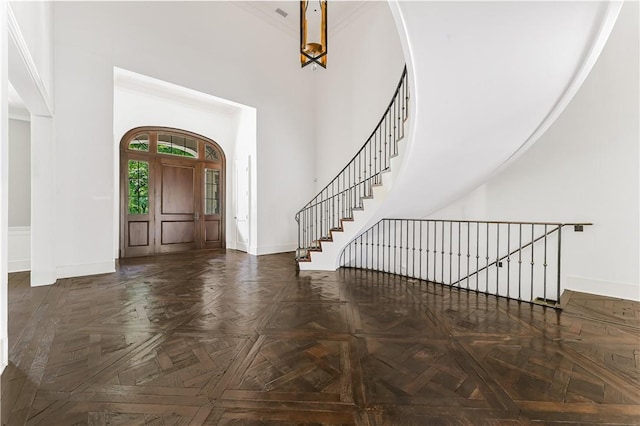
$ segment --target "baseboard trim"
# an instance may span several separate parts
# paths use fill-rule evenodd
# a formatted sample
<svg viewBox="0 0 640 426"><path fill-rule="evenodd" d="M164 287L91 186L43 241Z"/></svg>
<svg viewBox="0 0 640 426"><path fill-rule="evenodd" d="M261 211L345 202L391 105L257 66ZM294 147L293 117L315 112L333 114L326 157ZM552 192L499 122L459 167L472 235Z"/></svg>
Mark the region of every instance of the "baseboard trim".
<svg viewBox="0 0 640 426"><path fill-rule="evenodd" d="M29 226L12 226L8 228L8 235L19 236L23 236L30 237L31 233L31 227Z"/></svg>
<svg viewBox="0 0 640 426"><path fill-rule="evenodd" d="M0 339L0 375L8 364L8 359L6 359L7 352L5 350L5 341L2 339Z"/></svg>
<svg viewBox="0 0 640 426"><path fill-rule="evenodd" d="M565 290L571 290L579 292L588 293L611 297L640 301L640 285L635 283L622 282L618 282L585 277L573 276L567 276Z"/></svg>
<svg viewBox="0 0 640 426"><path fill-rule="evenodd" d="M30 259L24 259L22 260L14 260L8 261L8 271L9 273L20 272L30 271L31 269Z"/></svg>
<svg viewBox="0 0 640 426"><path fill-rule="evenodd" d="M90 263L86 264L57 266L56 270L56 275L58 279L102 274L115 272L115 260L114 261Z"/></svg>
<svg viewBox="0 0 640 426"><path fill-rule="evenodd" d="M259 247L257 248L256 253L258 255L274 254L278 253L289 252L295 252L297 247L297 243L289 243L289 244L269 246Z"/></svg>
<svg viewBox="0 0 640 426"><path fill-rule="evenodd" d="M235 250L242 251L248 253L249 251L249 245L245 243L237 243L235 247Z"/></svg>

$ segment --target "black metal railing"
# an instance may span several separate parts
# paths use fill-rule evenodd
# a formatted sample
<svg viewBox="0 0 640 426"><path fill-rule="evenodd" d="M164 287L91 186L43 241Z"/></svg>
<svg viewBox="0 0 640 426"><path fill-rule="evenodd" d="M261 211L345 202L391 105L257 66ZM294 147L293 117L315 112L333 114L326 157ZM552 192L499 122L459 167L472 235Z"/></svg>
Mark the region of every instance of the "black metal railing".
<svg viewBox="0 0 640 426"><path fill-rule="evenodd" d="M295 256L299 260L307 259L310 251L319 249L321 241L331 240L331 231L342 230L342 221L353 219L353 209L361 209L363 205L362 199L372 197L372 187L381 184L381 173L389 170L391 158L398 154L398 141L404 137L404 123L407 119L409 94L407 82L407 71L405 67L394 94L385 112L367 141L348 164L312 199L296 214L295 219L298 224L298 249Z"/></svg>
<svg viewBox="0 0 640 426"><path fill-rule="evenodd" d="M514 222L410 219L383 219L356 238L344 248L340 256L340 266L380 271L478 292L557 307L560 303L561 287L561 270L562 228L571 225L578 232L591 223Z"/></svg>

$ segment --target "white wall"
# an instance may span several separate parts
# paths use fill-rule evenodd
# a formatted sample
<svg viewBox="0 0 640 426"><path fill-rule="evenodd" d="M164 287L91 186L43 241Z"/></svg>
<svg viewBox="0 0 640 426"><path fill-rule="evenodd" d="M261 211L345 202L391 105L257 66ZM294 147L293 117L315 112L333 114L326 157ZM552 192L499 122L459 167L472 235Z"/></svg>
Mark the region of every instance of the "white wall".
<svg viewBox="0 0 640 426"><path fill-rule="evenodd" d="M113 70L115 66L257 108L257 196L258 202L257 253L295 248L296 234L293 219L295 212L312 191L313 183L304 177L313 163L314 140L309 140L306 130L314 120L306 98L301 96L309 77L299 69L296 39L289 37L231 3L224 2L144 3L131 2L97 3L54 3L55 31L55 54L57 205L55 218L58 244L56 261L59 266L71 268L85 266L84 271L96 273L108 270L107 263L113 264L114 203L113 178ZM100 161L84 161L88 154ZM141 22L151 23L141 31Z"/></svg>
<svg viewBox="0 0 640 426"><path fill-rule="evenodd" d="M481 184L499 167L538 138L542 129L550 125L576 91L597 57L615 21L620 4L613 2L407 2L393 3L394 16L405 24L403 47L410 56L411 115L413 126L406 141L407 155L397 182L381 212L386 216L417 217L442 207Z"/></svg>
<svg viewBox="0 0 640 426"><path fill-rule="evenodd" d="M370 2L361 7L350 22L331 35L329 43L327 70L319 69L314 71L307 67L304 71L309 75L313 86L307 92L316 94L316 127L310 130L309 135L317 134L316 157L316 187L318 191L328 184L365 143L385 111L400 79L405 61L397 30L387 2Z"/></svg>
<svg viewBox="0 0 640 426"><path fill-rule="evenodd" d="M30 270L30 250L31 244L30 218L31 175L30 166L30 122L22 120L10 119L8 123L9 141L9 171L8 194L8 271L13 272Z"/></svg>
<svg viewBox="0 0 640 426"><path fill-rule="evenodd" d="M563 234L563 256L564 288L638 300L640 296L638 261L639 257L639 91L638 86L639 64L639 14L637 2L626 2L623 7L615 27L600 57L580 90L561 116L534 146L508 167L470 194L430 216L436 218L555 221L585 221L595 223L581 235L570 231Z"/></svg>
<svg viewBox="0 0 640 426"><path fill-rule="evenodd" d="M8 363L8 292L8 258L7 254L8 224L8 136L8 37L8 31L1 30L0 35L0 373ZM8 28L7 15L8 5L6 0L0 0L0 29Z"/></svg>
<svg viewBox="0 0 640 426"><path fill-rule="evenodd" d="M21 242L13 245L25 249L30 246L31 285L45 285L54 283L56 278L55 263L53 259L55 239L53 233L55 226L54 210L55 170L52 113L53 98L52 4L48 2L12 3L12 7L7 8L7 26L9 35L8 52L8 78L31 117L31 144L30 149L31 191L30 243L26 245ZM21 240L26 239L26 231L22 230L17 233L11 232L12 240L19 234ZM22 254L16 257L21 261L25 260Z"/></svg>
<svg viewBox="0 0 640 426"><path fill-rule="evenodd" d="M10 119L8 124L9 138L9 208L8 223L9 227L23 226L30 226L30 189L31 184L30 169L30 123L26 121Z"/></svg>
<svg viewBox="0 0 640 426"><path fill-rule="evenodd" d="M235 153L233 168L228 168L234 172L232 189L233 209L233 216L228 216L230 221L232 217L236 225L235 229L236 235L230 236L235 246L228 246L239 250L246 251L252 254L258 254L257 237L258 210L257 201L257 164L255 147L257 130L256 110L252 108L242 108L236 116ZM271 248L262 246L261 250L267 251L277 251L277 247ZM285 251L289 249L284 247Z"/></svg>

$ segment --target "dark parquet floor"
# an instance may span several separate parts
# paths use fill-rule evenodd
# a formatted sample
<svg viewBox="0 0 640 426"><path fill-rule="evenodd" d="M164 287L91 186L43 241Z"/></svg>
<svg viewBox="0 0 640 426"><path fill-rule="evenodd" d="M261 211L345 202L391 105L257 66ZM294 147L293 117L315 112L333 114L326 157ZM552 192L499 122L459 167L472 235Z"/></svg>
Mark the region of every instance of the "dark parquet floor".
<svg viewBox="0 0 640 426"><path fill-rule="evenodd" d="M254 257L237 252L211 251L122 261L116 273L63 280L50 287L29 288L27 273L10 274L10 364L2 374L2 425L279 425L300 424L383 425L640 424L640 303L567 292L562 312L378 273L350 270L298 273L291 254Z"/></svg>

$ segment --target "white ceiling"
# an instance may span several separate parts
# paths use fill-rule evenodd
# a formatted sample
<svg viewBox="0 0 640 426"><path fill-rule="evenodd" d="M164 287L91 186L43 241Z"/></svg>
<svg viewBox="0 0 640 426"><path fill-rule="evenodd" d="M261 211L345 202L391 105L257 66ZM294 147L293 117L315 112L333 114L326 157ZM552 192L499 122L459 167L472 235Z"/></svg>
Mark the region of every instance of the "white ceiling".
<svg viewBox="0 0 640 426"><path fill-rule="evenodd" d="M282 1L238 1L233 3L283 31L293 37L299 38L299 9L300 5L299 1L287 0ZM356 17L358 12L366 5L367 1L363 0L356 1L338 0L330 0L328 4L328 33L334 34L347 25ZM16 118L28 119L29 112L20 98L13 86L9 85L9 113ZM276 12L277 8L287 13L286 18Z"/></svg>
<svg viewBox="0 0 640 426"><path fill-rule="evenodd" d="M290 35L294 37L298 38L300 34L299 23L299 11L300 5L299 1L288 1L250 1L234 2L234 3L280 29ZM362 0L356 1L329 0L327 10L328 30L329 34L334 34L349 23L366 4L368 2ZM279 9L288 14L285 18L275 11Z"/></svg>

